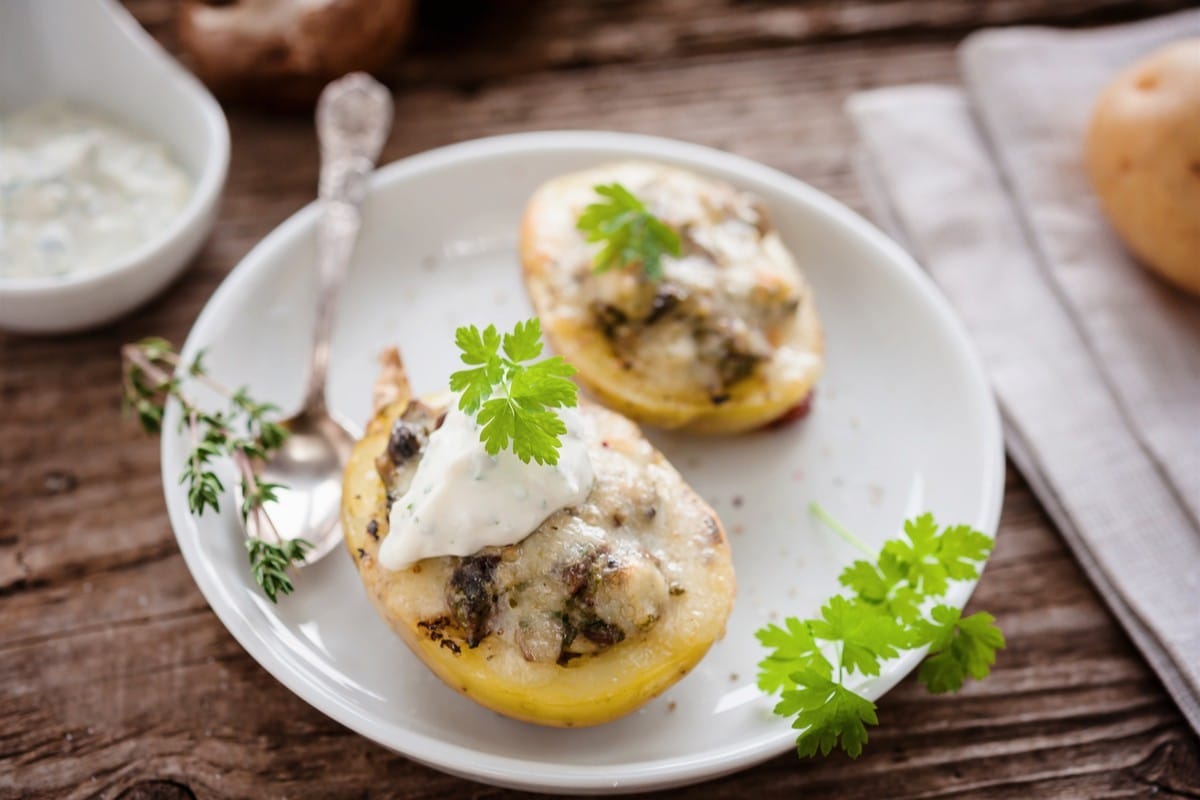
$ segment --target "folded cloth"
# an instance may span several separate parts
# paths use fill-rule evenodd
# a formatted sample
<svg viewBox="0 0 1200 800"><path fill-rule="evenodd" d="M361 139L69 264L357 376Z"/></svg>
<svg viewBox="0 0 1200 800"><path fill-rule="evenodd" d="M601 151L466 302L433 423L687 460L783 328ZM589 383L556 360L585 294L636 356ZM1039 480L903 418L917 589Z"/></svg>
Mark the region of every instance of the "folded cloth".
<svg viewBox="0 0 1200 800"><path fill-rule="evenodd" d="M1200 302L1167 286L1137 266L1109 229L1094 199L1082 166L1083 134L1099 90L1126 65L1168 41L1200 34L1200 12L1190 11L1123 27L1073 32L1017 27L969 36L960 53L966 89L922 85L866 92L851 97L847 108L863 143L860 173L876 217L924 264L963 317L993 382L1003 412L1009 451L1089 576L1195 729L1200 733L1200 625L1194 611L1200 596Z"/></svg>

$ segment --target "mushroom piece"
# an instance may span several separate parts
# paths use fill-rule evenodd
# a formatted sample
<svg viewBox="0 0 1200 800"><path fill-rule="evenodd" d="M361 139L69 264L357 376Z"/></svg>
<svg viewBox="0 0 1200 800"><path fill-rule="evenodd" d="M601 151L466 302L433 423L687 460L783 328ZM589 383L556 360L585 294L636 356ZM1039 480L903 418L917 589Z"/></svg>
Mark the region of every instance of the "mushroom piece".
<svg viewBox="0 0 1200 800"><path fill-rule="evenodd" d="M196 74L221 97L286 106L311 104L326 83L351 71L377 71L386 65L410 30L415 5L412 0L183 0L179 18L179 38Z"/></svg>

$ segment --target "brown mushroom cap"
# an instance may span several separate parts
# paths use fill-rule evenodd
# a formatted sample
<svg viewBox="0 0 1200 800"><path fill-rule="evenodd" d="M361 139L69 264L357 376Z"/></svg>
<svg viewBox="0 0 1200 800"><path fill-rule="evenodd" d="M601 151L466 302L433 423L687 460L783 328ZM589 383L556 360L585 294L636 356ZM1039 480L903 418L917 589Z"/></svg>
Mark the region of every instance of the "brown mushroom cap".
<svg viewBox="0 0 1200 800"><path fill-rule="evenodd" d="M387 64L410 30L414 7L412 0L235 0L225 2L183 1L179 18L179 39L196 74L222 98L248 100L284 107L310 105L327 82L351 71L377 71Z"/></svg>

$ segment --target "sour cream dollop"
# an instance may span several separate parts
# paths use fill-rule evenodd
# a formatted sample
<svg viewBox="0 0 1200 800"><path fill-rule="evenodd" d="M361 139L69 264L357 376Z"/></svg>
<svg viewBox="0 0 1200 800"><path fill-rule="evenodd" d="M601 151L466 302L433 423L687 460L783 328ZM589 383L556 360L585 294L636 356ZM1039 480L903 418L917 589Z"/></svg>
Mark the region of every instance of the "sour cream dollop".
<svg viewBox="0 0 1200 800"><path fill-rule="evenodd" d="M389 570L400 570L429 557L470 555L485 547L515 544L526 537L554 512L585 500L595 480L586 444L587 421L575 407L558 410L567 428L556 465L525 464L507 448L493 457L486 452L475 420L457 408L457 397L441 426L430 437L407 493L395 501L389 515L389 531L379 550L379 563Z"/></svg>
<svg viewBox="0 0 1200 800"><path fill-rule="evenodd" d="M89 111L52 101L0 117L0 278L30 278L58 276L99 269L120 259L162 233L183 209L193 192L192 180L163 144Z"/></svg>

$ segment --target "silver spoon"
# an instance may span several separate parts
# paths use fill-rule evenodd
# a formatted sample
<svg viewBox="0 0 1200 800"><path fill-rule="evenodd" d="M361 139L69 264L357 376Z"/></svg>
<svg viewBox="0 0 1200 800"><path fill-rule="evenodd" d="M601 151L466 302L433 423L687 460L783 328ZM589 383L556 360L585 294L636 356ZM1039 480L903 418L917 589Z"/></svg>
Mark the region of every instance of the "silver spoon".
<svg viewBox="0 0 1200 800"><path fill-rule="evenodd" d="M361 208L368 182L392 123L393 103L389 91L365 73L353 73L328 85L322 92L315 112L320 151L319 199L321 214L318 224L317 261L319 280L319 297L304 404L298 414L281 422L291 434L280 449L263 465L262 479L287 487L277 492L278 500L268 509L276 530L261 530L260 515L249 515L245 534L266 540L303 538L313 545L304 563L310 565L331 551L342 539L339 519L342 473L355 439L347 425L328 411L325 394L332 328L338 298L361 225Z"/></svg>

